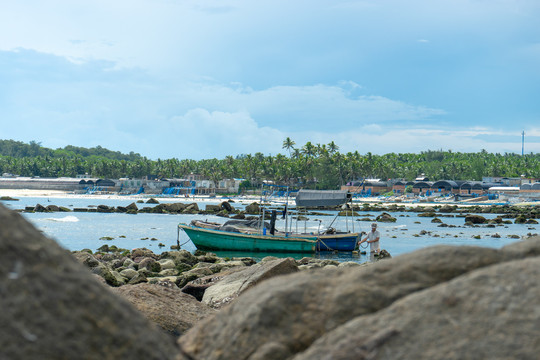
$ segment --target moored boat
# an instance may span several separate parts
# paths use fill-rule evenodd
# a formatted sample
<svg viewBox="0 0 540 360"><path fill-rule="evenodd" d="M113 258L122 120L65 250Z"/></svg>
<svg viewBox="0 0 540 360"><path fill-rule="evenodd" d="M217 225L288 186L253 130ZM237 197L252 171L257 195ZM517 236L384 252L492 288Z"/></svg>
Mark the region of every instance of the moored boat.
<svg viewBox="0 0 540 360"><path fill-rule="evenodd" d="M209 223L206 227L204 222L198 221L194 221L189 225L181 223L177 227L183 230L194 244L200 250L221 250L259 252L311 253L315 253L317 244L317 236L312 236L298 237L285 234L260 234L256 232L245 231L241 232L222 230L216 228L214 223Z"/></svg>

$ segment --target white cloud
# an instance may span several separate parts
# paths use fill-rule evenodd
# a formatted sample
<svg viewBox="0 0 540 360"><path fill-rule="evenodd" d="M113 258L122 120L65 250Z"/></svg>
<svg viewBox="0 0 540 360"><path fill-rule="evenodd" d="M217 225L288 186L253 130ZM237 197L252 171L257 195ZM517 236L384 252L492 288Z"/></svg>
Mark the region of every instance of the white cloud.
<svg viewBox="0 0 540 360"><path fill-rule="evenodd" d="M160 144L169 143L168 149L164 149L170 154L173 146L179 154L174 157L183 157L200 159L217 157L222 158L228 155L251 154L261 152L267 155L269 150L275 152L280 148L284 134L279 130L267 127L261 127L245 112L230 113L218 111L212 112L199 108L190 110L183 115L174 117L162 128L162 134L169 140Z"/></svg>

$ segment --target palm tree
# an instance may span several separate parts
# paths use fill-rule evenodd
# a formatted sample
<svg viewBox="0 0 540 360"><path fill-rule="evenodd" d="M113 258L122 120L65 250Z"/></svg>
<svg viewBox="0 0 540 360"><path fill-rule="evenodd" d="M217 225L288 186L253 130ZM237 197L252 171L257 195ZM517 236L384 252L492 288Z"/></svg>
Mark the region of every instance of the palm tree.
<svg viewBox="0 0 540 360"><path fill-rule="evenodd" d="M331 141L328 145L328 150L330 154L332 154L339 150L339 146L333 141Z"/></svg>
<svg viewBox="0 0 540 360"><path fill-rule="evenodd" d="M291 157L291 150L295 149L294 148L295 142L289 137L287 137L283 142L282 148L285 149L287 149L289 153L289 157Z"/></svg>

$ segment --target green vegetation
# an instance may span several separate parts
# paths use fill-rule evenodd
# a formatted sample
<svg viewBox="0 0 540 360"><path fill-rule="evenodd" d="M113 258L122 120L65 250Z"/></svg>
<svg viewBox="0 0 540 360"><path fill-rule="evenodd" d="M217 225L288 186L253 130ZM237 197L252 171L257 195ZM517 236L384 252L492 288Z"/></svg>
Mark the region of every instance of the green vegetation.
<svg viewBox="0 0 540 360"><path fill-rule="evenodd" d="M313 144L309 142L299 148L295 147L295 142L288 138L283 143L283 148L289 155L278 154L273 156L266 156L261 153L234 156L227 156L222 159L206 159L197 161L185 159L150 160L132 152L126 155L99 147L89 149L71 146L54 150L42 147L39 143L33 142L27 144L10 140L0 140L0 173L8 173L24 176L59 177L74 177L78 174L88 173L95 177L108 178L132 177L137 178L152 174L168 178L181 178L190 173L200 174L216 182L224 178L242 178L247 180L241 186L246 189L261 183L262 180L271 180L278 184L301 184L307 187L322 189L335 189L351 180L365 178L403 178L410 181L423 172L429 179L468 180L481 180L483 176L517 177L521 175L540 178L540 154L528 154L523 156L509 153L501 154L488 153L484 150L478 153L464 153L440 150L436 151L429 150L418 154L410 153L376 155L369 153L362 155L358 152L339 153L339 147L333 142L326 144Z"/></svg>

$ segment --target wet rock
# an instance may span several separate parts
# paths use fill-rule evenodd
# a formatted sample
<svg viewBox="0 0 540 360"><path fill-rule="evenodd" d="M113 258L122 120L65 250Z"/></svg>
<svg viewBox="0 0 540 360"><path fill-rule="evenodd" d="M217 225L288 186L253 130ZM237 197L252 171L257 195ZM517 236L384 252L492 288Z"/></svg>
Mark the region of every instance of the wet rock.
<svg viewBox="0 0 540 360"><path fill-rule="evenodd" d="M397 219L393 217L389 214L385 212L383 212L383 213L376 217L376 221L379 222L396 222Z"/></svg>
<svg viewBox="0 0 540 360"><path fill-rule="evenodd" d="M483 224L487 222L486 218L480 215L472 214L472 215L470 214L465 217L465 222L466 222L474 224Z"/></svg>
<svg viewBox="0 0 540 360"><path fill-rule="evenodd" d="M221 207L219 205L207 204L205 208L205 211L211 213L216 213L220 211L221 211Z"/></svg>
<svg viewBox="0 0 540 360"><path fill-rule="evenodd" d="M40 204L36 204L36 205L33 209L34 212L48 212L48 211L44 206Z"/></svg>
<svg viewBox="0 0 540 360"><path fill-rule="evenodd" d="M225 201L220 204L220 207L228 212L233 212L234 210L234 209L231 204L227 201Z"/></svg>
<svg viewBox="0 0 540 360"><path fill-rule="evenodd" d="M146 203L149 204L159 204L159 200L158 202L155 198L151 198L147 200Z"/></svg>
<svg viewBox="0 0 540 360"><path fill-rule="evenodd" d="M255 215L259 214L260 210L259 204L255 202L248 205L245 208L245 212L246 214Z"/></svg>

